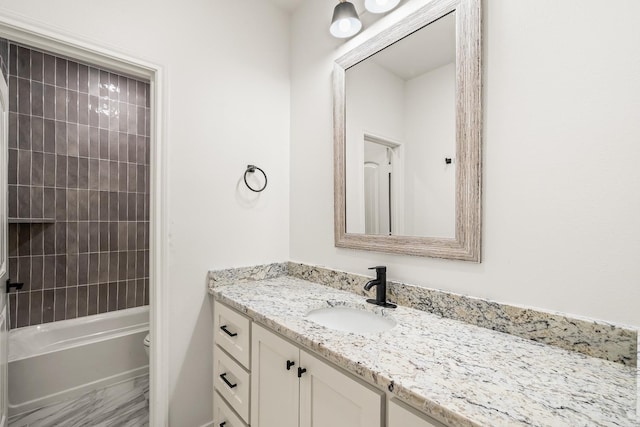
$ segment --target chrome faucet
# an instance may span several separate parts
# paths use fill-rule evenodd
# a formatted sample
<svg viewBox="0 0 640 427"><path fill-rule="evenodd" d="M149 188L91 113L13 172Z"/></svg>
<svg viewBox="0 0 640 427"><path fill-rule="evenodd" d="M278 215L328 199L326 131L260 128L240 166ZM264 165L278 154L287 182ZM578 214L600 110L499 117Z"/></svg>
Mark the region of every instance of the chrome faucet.
<svg viewBox="0 0 640 427"><path fill-rule="evenodd" d="M369 291L373 286L376 286L376 299L367 299L367 303L375 304L383 307L392 308L398 307L394 304L393 304L386 301L386 266L379 266L368 268L371 270L376 269L376 279L370 281L365 284L364 289L365 291Z"/></svg>

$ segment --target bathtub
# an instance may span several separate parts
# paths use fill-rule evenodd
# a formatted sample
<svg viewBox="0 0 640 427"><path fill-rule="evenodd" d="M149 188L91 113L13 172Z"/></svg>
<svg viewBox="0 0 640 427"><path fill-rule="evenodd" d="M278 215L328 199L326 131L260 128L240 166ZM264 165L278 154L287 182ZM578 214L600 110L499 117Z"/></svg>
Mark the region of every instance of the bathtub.
<svg viewBox="0 0 640 427"><path fill-rule="evenodd" d="M9 395L9 417L20 414L97 389L148 374L148 359L143 348L143 341L149 329L149 310L148 306L15 329L9 332L9 373L8 377Z"/></svg>

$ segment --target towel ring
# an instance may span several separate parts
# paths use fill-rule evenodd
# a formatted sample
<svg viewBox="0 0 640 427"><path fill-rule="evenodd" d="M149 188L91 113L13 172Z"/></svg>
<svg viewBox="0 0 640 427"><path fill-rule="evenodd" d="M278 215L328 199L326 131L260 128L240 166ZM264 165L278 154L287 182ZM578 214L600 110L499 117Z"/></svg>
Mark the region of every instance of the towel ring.
<svg viewBox="0 0 640 427"><path fill-rule="evenodd" d="M244 181L247 187L252 191L257 193L261 192L266 188L267 184L267 177L265 172L260 168L254 165L248 165L246 170L244 174ZM249 173L253 173L257 170L259 171L263 174L264 178L264 185L259 189L255 189L251 187L247 181L247 174Z"/></svg>

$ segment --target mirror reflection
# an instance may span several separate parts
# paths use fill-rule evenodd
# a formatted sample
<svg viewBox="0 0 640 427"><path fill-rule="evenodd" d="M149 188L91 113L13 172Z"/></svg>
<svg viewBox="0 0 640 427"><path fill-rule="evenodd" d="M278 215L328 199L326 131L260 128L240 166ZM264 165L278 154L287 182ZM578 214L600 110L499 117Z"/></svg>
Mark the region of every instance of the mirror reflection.
<svg viewBox="0 0 640 427"><path fill-rule="evenodd" d="M346 232L356 234L455 238L456 216L455 212L456 164L456 23L454 11L346 70L345 78L346 106L345 162Z"/></svg>

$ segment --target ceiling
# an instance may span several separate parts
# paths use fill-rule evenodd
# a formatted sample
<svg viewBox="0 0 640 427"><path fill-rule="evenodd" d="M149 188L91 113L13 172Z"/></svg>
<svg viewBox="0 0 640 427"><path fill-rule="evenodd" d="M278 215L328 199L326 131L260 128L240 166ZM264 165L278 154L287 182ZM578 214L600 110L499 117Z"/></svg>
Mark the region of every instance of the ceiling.
<svg viewBox="0 0 640 427"><path fill-rule="evenodd" d="M371 57L374 62L403 79L408 80L421 75L436 68L455 61L456 44L455 37L455 12L446 16L401 40Z"/></svg>
<svg viewBox="0 0 640 427"><path fill-rule="evenodd" d="M304 0L270 0L271 2L284 9L290 12L294 11Z"/></svg>

